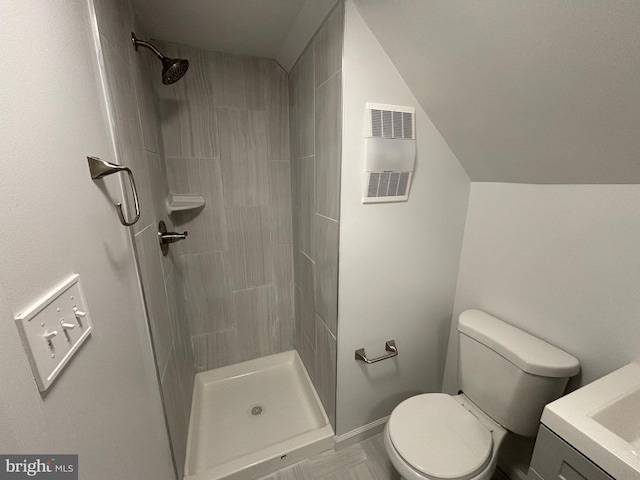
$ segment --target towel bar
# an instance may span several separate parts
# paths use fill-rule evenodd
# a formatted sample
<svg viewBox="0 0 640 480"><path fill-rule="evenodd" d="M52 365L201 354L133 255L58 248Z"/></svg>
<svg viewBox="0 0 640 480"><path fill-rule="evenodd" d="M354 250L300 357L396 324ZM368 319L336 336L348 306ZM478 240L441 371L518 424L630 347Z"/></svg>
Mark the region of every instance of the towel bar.
<svg viewBox="0 0 640 480"><path fill-rule="evenodd" d="M355 351L355 359L363 362L367 364L370 364L394 357L398 355L398 350L394 340L388 340L385 345L385 350L391 353L372 359L367 358L364 347Z"/></svg>

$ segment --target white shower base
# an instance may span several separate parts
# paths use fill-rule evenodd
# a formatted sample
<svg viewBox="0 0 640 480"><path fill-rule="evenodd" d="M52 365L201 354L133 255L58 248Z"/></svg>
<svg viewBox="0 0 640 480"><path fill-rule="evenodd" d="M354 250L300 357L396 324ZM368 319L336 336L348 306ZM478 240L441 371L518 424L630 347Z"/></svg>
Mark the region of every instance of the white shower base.
<svg viewBox="0 0 640 480"><path fill-rule="evenodd" d="M260 477L333 447L333 431L319 399L297 353L293 350L200 373L196 375L188 439L184 480L248 479Z"/></svg>

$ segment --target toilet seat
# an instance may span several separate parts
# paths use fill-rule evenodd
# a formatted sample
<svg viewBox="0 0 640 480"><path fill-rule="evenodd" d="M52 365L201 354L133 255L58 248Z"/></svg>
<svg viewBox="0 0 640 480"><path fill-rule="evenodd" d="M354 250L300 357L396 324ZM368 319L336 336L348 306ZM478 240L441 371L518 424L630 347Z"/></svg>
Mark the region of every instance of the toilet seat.
<svg viewBox="0 0 640 480"><path fill-rule="evenodd" d="M476 417L452 397L445 394L424 394L409 398L396 407L389 418L388 427L389 437L394 448L404 461L419 473L429 479L466 480L472 478L484 469L491 460L493 445L492 434Z"/></svg>

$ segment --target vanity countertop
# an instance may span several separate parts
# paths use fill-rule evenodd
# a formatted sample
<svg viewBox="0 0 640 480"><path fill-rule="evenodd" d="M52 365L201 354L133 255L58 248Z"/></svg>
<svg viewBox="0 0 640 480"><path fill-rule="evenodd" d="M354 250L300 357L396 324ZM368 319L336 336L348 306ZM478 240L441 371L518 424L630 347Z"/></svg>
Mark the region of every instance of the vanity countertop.
<svg viewBox="0 0 640 480"><path fill-rule="evenodd" d="M547 405L543 412L541 422L616 479L640 480L640 365L631 363Z"/></svg>

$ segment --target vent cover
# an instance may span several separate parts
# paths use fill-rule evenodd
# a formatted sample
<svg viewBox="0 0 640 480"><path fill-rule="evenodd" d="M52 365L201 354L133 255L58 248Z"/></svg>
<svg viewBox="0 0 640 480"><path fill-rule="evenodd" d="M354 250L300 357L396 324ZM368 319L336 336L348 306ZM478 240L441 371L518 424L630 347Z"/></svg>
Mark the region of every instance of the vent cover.
<svg viewBox="0 0 640 480"><path fill-rule="evenodd" d="M407 201L415 162L415 108L371 103L367 103L365 117L365 135L366 149L365 170L362 203L374 203Z"/></svg>
<svg viewBox="0 0 640 480"><path fill-rule="evenodd" d="M415 139L415 109L411 107L406 107L371 103L367 103L365 125L365 137L376 137L394 139Z"/></svg>
<svg viewBox="0 0 640 480"><path fill-rule="evenodd" d="M366 172L366 193L363 199L363 203L395 202L408 200L408 193L412 172Z"/></svg>

